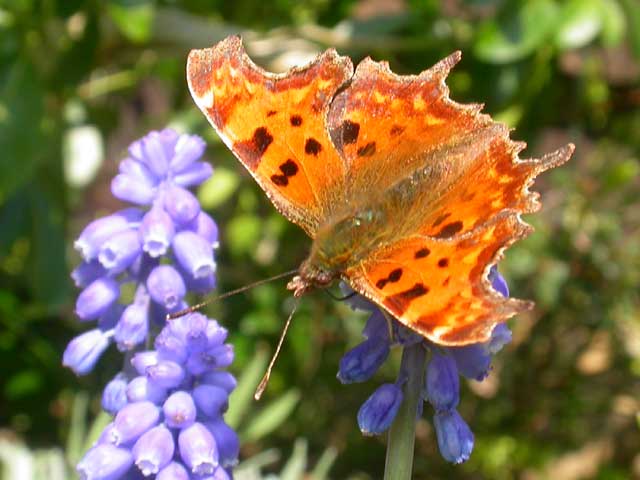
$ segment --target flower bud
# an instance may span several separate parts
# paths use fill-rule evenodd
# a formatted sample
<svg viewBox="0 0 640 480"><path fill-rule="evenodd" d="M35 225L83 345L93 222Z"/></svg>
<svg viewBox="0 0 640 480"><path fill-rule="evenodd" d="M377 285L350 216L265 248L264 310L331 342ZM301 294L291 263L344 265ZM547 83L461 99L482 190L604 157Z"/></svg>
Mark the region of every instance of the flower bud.
<svg viewBox="0 0 640 480"><path fill-rule="evenodd" d="M163 411L165 418L165 422L169 427L182 429L190 426L194 423L196 416L196 407L194 400L190 394L184 391L177 391L170 395L165 402L163 406Z"/></svg>
<svg viewBox="0 0 640 480"><path fill-rule="evenodd" d="M161 360L155 365L149 366L146 370L148 378L160 387L168 389L177 387L181 384L185 376L185 372L181 365L175 362L168 360Z"/></svg>
<svg viewBox="0 0 640 480"><path fill-rule="evenodd" d="M158 257L166 254L173 238L175 231L173 221L169 214L162 207L154 207L143 218L140 228L140 234L142 241L142 249L152 257Z"/></svg>
<svg viewBox="0 0 640 480"><path fill-rule="evenodd" d="M132 451L135 463L144 476L148 476L152 474L156 474L172 460L175 448L173 436L169 430L163 425L159 425L144 433L136 442L133 447Z"/></svg>
<svg viewBox="0 0 640 480"><path fill-rule="evenodd" d="M76 302L76 313L81 320L95 320L107 311L116 301L120 295L120 291L119 284L113 279L109 277L100 277L87 286L80 294Z"/></svg>
<svg viewBox="0 0 640 480"><path fill-rule="evenodd" d="M200 377L200 382L203 384L207 384L219 387L223 389L228 393L230 393L237 387L237 382L234 376L230 373L226 371L211 371L206 373Z"/></svg>
<svg viewBox="0 0 640 480"><path fill-rule="evenodd" d="M192 473L199 475L205 475L212 474L217 468L219 461L218 451L214 437L205 426L197 422L181 431L178 438L179 449L181 457Z"/></svg>
<svg viewBox="0 0 640 480"><path fill-rule="evenodd" d="M489 279L492 285L493 289L500 293L503 297L509 297L509 291L507 283L503 276L498 272L497 267L495 265L491 267L489 274Z"/></svg>
<svg viewBox="0 0 640 480"><path fill-rule="evenodd" d="M152 366L157 364L159 360L158 357L158 352L154 351L143 351L135 353L135 354L131 360L131 363L139 375L146 375L148 367Z"/></svg>
<svg viewBox="0 0 640 480"><path fill-rule="evenodd" d="M140 209L134 208L129 208L120 211L108 216L93 221L83 230L78 238L74 243L74 247L80 252L86 262L90 261L97 257L98 253L104 242L119 232L130 229L131 225L139 221L142 217L143 213Z"/></svg>
<svg viewBox="0 0 640 480"><path fill-rule="evenodd" d="M188 228L204 239L208 241L212 248L216 249L219 245L219 230L217 225L213 219L205 212L201 211L195 219L189 224Z"/></svg>
<svg viewBox="0 0 640 480"><path fill-rule="evenodd" d="M449 347L448 350L455 360L456 365L460 373L467 378L481 381L488 375L491 363L491 357L483 344L474 344L461 347Z"/></svg>
<svg viewBox="0 0 640 480"><path fill-rule="evenodd" d="M490 340L484 344L486 348L489 353L494 354L501 350L505 345L511 342L512 338L512 332L504 322L495 326L491 334Z"/></svg>
<svg viewBox="0 0 640 480"><path fill-rule="evenodd" d="M189 474L183 465L175 461L170 463L160 471L156 477L156 480L189 480L190 477Z"/></svg>
<svg viewBox="0 0 640 480"><path fill-rule="evenodd" d="M177 233L173 240L173 250L177 260L184 270L194 279L199 279L206 278L215 272L216 268L216 264L214 260L212 248L209 242L195 233L188 230Z"/></svg>
<svg viewBox="0 0 640 480"><path fill-rule="evenodd" d="M438 412L434 417L434 426L436 431L438 444L441 454L447 461L458 464L467 461L473 449L474 442L474 438L473 434L466 423L456 410L445 412Z"/></svg>
<svg viewBox="0 0 640 480"><path fill-rule="evenodd" d="M364 435L374 435L383 433L390 427L397 414L403 398L403 394L401 388L395 384L383 384L367 399L360 409L357 416L358 424L360 429Z"/></svg>
<svg viewBox="0 0 640 480"><path fill-rule="evenodd" d="M98 259L104 268L105 268L112 274L117 274L122 272L130 266L137 258L141 252L141 245L138 230L130 229L115 234L103 243L98 254Z"/></svg>
<svg viewBox="0 0 640 480"><path fill-rule="evenodd" d="M213 172L213 168L210 164L203 162L195 162L173 176L173 181L178 185L185 187L201 184L211 176Z"/></svg>
<svg viewBox="0 0 640 480"><path fill-rule="evenodd" d="M92 260L88 262L82 262L79 266L75 268L71 274L73 280L76 287L81 288L86 287L95 280L105 275L106 271L97 260Z"/></svg>
<svg viewBox="0 0 640 480"><path fill-rule="evenodd" d="M444 355L434 352L433 356L426 369L425 395L424 396L433 406L438 411L450 410L456 408L459 402L459 376L455 361L451 355Z"/></svg>
<svg viewBox="0 0 640 480"><path fill-rule="evenodd" d="M169 310L175 308L182 300L186 294L186 287L182 277L175 268L169 265L160 265L152 270L147 279L147 287L149 294L154 301L160 304L165 308Z"/></svg>
<svg viewBox="0 0 640 480"><path fill-rule="evenodd" d="M117 199L139 205L148 205L153 201L156 191L148 182L128 174L120 173L114 177L111 183L111 192Z"/></svg>
<svg viewBox="0 0 640 480"><path fill-rule="evenodd" d="M191 192L176 185L170 185L167 189L164 195L164 208L173 219L177 223L182 225L190 222L196 218L200 211L200 205L198 200Z"/></svg>
<svg viewBox="0 0 640 480"><path fill-rule="evenodd" d="M128 404L119 411L114 420L114 426L111 432L112 443L116 445L125 445L138 439L145 432L157 424L160 417L160 412L159 408L149 401L143 401Z"/></svg>
<svg viewBox="0 0 640 480"><path fill-rule="evenodd" d="M343 384L358 382L362 382L372 377L373 375L384 362L389 354L389 342L383 338L373 337L361 343L345 354L340 361L339 370L337 377Z"/></svg>
<svg viewBox="0 0 640 480"><path fill-rule="evenodd" d="M238 462L239 452L239 439L236 433L221 417L211 422L207 422L205 425L213 435L219 451L219 459L221 466L226 468L235 466Z"/></svg>
<svg viewBox="0 0 640 480"><path fill-rule="evenodd" d="M118 373L106 386L103 391L101 403L103 409L112 415L114 415L123 407L127 404L127 396L126 392L127 386L127 379L125 373Z"/></svg>
<svg viewBox="0 0 640 480"><path fill-rule="evenodd" d="M166 176L168 172L170 158L173 156L173 149L177 139L176 132L168 129L161 131L152 131L140 140L140 144L136 145L135 149L141 147L142 152L141 159L153 174L157 177L161 178Z"/></svg>
<svg viewBox="0 0 640 480"><path fill-rule="evenodd" d="M73 370L78 375L84 375L91 371L99 358L109 345L109 336L99 329L95 329L86 332L76 337L69 343L64 352L63 357L63 365Z"/></svg>
<svg viewBox="0 0 640 480"><path fill-rule="evenodd" d="M196 405L201 413L209 417L217 417L222 415L228 408L228 392L222 388L211 385L202 384L194 388L192 395Z"/></svg>
<svg viewBox="0 0 640 480"><path fill-rule="evenodd" d="M205 142L199 137L195 135L180 135L175 146L175 150L173 156L170 161L170 167L173 172L179 172L191 165L199 158L203 155L206 146Z"/></svg>
<svg viewBox="0 0 640 480"><path fill-rule="evenodd" d="M132 350L138 345L144 342L147 336L148 330L148 303L133 303L126 308L116 326L114 332L114 337L117 343L119 351L128 351Z"/></svg>
<svg viewBox="0 0 640 480"><path fill-rule="evenodd" d="M126 387L126 397L130 403L131 402L149 401L157 405L163 402L167 396L167 391L150 380L145 376L138 376L131 380Z"/></svg>
<svg viewBox="0 0 640 480"><path fill-rule="evenodd" d="M76 467L81 480L116 480L122 478L129 469L133 463L133 455L126 449L117 447L107 443L99 444L88 451Z"/></svg>

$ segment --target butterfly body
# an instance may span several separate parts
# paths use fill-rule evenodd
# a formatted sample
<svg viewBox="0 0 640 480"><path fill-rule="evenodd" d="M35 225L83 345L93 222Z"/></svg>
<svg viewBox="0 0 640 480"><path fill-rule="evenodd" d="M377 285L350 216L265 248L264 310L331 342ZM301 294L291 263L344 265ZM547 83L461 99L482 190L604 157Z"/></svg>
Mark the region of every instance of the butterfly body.
<svg viewBox="0 0 640 480"><path fill-rule="evenodd" d="M284 216L304 229L312 239L311 252L288 287L297 296L340 279L430 341L446 345L463 345L487 340L496 324L532 306L531 302L503 297L492 288L487 275L509 246L532 230L520 217L539 209L538 195L528 190L537 174L565 162L574 150L571 144L538 159L519 159L518 154L526 145L510 140L508 128L480 112L481 105L461 105L450 100L444 78L461 57L458 51L417 76L395 76L385 63L365 59L354 69L350 60L329 49L309 65L280 74L265 72L248 58L238 37L230 37L211 48L191 51L186 73L193 98L218 133Z"/></svg>

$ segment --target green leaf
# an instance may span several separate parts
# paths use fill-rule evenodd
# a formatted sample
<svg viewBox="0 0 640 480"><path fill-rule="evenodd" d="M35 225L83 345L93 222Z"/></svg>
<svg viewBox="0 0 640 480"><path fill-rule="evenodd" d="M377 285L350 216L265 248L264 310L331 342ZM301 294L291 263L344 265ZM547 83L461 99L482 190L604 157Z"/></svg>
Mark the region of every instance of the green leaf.
<svg viewBox="0 0 640 480"><path fill-rule="evenodd" d="M247 427L241 434L241 438L245 441L255 441L267 435L273 431L286 421L292 413L299 401L300 397L300 392L295 388L289 390L283 395L270 403L261 411L252 418Z"/></svg>
<svg viewBox="0 0 640 480"><path fill-rule="evenodd" d="M636 57L640 59L640 8L638 8L637 0L620 0L629 25L628 31L629 39L632 49Z"/></svg>
<svg viewBox="0 0 640 480"><path fill-rule="evenodd" d="M336 459L338 454L336 448L331 446L326 448L323 452L321 456L318 460L310 476L311 480L324 480L328 478L328 474Z"/></svg>
<svg viewBox="0 0 640 480"><path fill-rule="evenodd" d="M69 298L71 290L65 259L65 245L64 230L61 219L62 213L56 203L42 193L42 188L32 190L31 212L32 224L31 236L32 242L29 264L30 285L36 298L44 304L52 307L66 304Z"/></svg>
<svg viewBox="0 0 640 480"><path fill-rule="evenodd" d="M499 18L487 21L479 27L476 38L474 53L479 59L491 63L501 64L513 62L526 57L546 42L555 26L557 14L557 6L552 0L530 0L514 7L508 4Z"/></svg>
<svg viewBox="0 0 640 480"><path fill-rule="evenodd" d="M303 478L306 469L308 445L306 439L300 438L295 441L292 454L283 468L280 475L280 480L297 480Z"/></svg>
<svg viewBox="0 0 640 480"><path fill-rule="evenodd" d="M268 361L268 357L265 350L259 349L254 356L252 360L244 369L242 374L239 378L237 387L230 396L229 401L229 408L225 415L225 420L232 428L237 429L245 415L246 412L253 401L253 395L256 387L265 371Z"/></svg>
<svg viewBox="0 0 640 480"><path fill-rule="evenodd" d="M147 0L111 0L107 8L108 13L115 24L124 36L134 43L143 43L149 40L151 36L155 10L154 2Z"/></svg>
<svg viewBox="0 0 640 480"><path fill-rule="evenodd" d="M0 202L22 185L33 176L36 165L51 153L43 137L42 130L42 123L44 115L44 93L36 72L30 64L19 62L3 70L0 79L0 121L0 163Z"/></svg>
<svg viewBox="0 0 640 480"><path fill-rule="evenodd" d="M601 37L604 46L613 47L620 45L624 38L627 28L626 20L624 11L619 3L615 0L601 0L600 4L602 24Z"/></svg>
<svg viewBox="0 0 640 480"><path fill-rule="evenodd" d="M560 12L558 26L556 31L555 42L557 47L563 50L579 48L588 44L594 40L602 28L602 17L601 2L598 0L570 0L563 5Z"/></svg>

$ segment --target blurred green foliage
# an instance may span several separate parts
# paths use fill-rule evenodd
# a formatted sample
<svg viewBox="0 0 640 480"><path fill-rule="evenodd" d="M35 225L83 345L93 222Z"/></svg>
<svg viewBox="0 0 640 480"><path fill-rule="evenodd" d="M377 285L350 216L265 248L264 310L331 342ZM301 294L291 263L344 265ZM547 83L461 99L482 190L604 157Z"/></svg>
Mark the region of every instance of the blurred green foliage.
<svg viewBox="0 0 640 480"><path fill-rule="evenodd" d="M468 383L460 409L476 433L477 449L464 466L448 466L438 455L428 407L418 426L415 478L623 479L640 476L638 417L640 400L640 5L636 0L275 0L173 0L1 0L0 13L0 359L1 366L0 441L20 439L41 456L65 446L73 459L87 432L71 425L90 424L99 412L100 389L118 368L119 356L111 351L91 376L79 380L59 366L66 341L85 328L73 319L74 290L67 275L78 259L71 247L73 239L90 219L120 207L109 195L109 182L128 143L151 129L167 125L203 135L210 145L207 156L218 170L199 196L221 226L223 237L218 257L221 290L227 290L294 268L304 258L309 242L301 232L278 215L252 180L215 136L189 98L184 79L185 56L190 48L209 46L232 33L241 33L252 58L267 68L281 70L330 46L358 60L367 55L388 61L397 73L417 73L455 49L463 50L464 58L448 79L454 100L486 103L486 111L518 130L512 135L529 143L528 155L538 155L572 140L578 148L569 164L542 177L535 187L544 194L544 211L530 218L538 232L510 250L502 268L517 296L537 300L537 309L512 321L515 342L497 357L493 375L483 383ZM384 439L363 438L356 427L355 413L377 383L344 387L334 378L341 354L358 341L364 318L319 292L304 299L263 402L255 404L238 394L230 414L244 437L243 456L288 479L300 478L307 462L337 478L380 478L384 461ZM210 306L209 312L230 328L237 353L235 373L251 372L245 391L257 382L255 361L272 349L291 303L280 281ZM395 356L376 381L393 378L399 361ZM84 408L77 406L79 390L86 392ZM48 459L52 469L61 470L58 460ZM2 448L3 461L14 457Z"/></svg>

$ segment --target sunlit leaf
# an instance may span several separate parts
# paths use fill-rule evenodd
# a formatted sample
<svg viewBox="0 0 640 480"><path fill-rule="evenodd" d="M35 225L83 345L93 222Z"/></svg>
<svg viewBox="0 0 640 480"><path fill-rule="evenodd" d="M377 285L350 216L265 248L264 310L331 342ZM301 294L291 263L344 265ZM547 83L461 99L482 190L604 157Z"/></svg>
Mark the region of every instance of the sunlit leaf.
<svg viewBox="0 0 640 480"><path fill-rule="evenodd" d="M498 19L491 19L481 24L478 30L474 47L474 53L481 60L492 63L507 63L519 60L530 54L548 39L555 26L558 12L557 4L550 0L531 0L520 4L515 8L508 8Z"/></svg>
<svg viewBox="0 0 640 480"><path fill-rule="evenodd" d="M557 46L561 49L571 49L583 47L596 38L602 27L602 12L600 0L570 0L563 5L559 13L559 20L555 40Z"/></svg>
<svg viewBox="0 0 640 480"><path fill-rule="evenodd" d="M151 37L155 9L153 0L110 0L107 10L111 18L123 35L133 42L140 43L147 41Z"/></svg>

